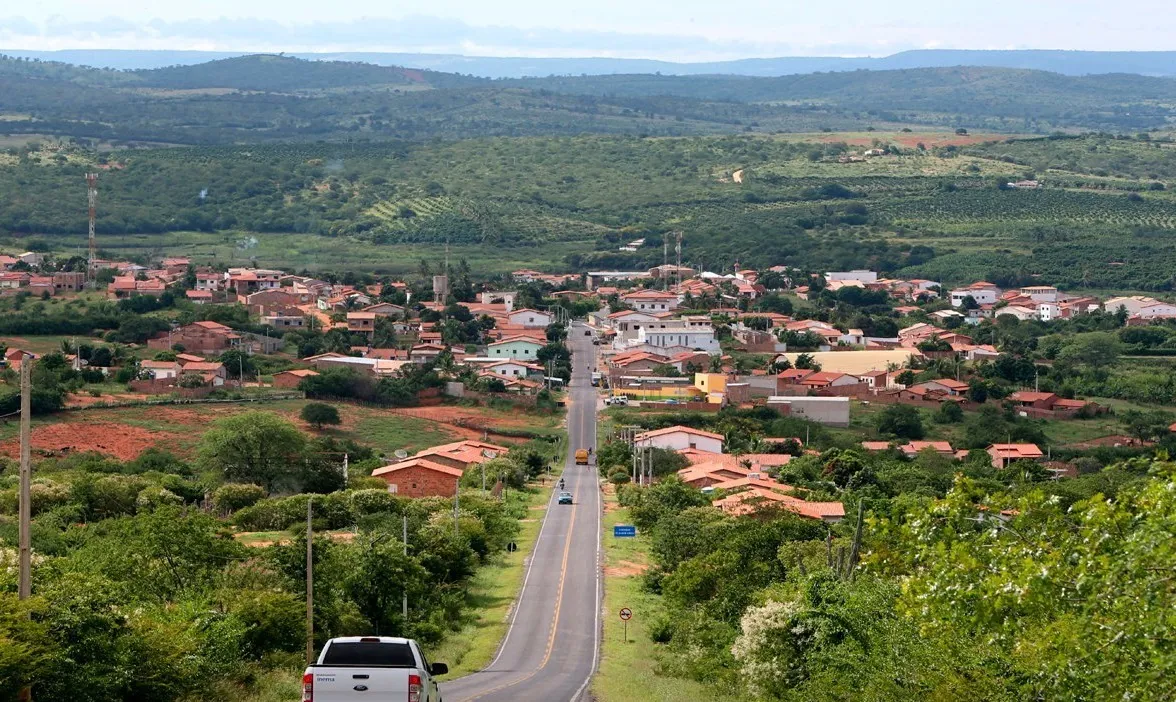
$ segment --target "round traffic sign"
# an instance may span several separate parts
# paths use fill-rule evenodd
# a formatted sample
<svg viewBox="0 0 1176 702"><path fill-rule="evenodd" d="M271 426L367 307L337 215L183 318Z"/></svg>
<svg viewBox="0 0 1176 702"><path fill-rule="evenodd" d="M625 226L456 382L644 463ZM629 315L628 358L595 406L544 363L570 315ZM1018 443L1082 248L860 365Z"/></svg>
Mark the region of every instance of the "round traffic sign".
<svg viewBox="0 0 1176 702"><path fill-rule="evenodd" d="M620 618L624 621L628 621L632 616L632 610L626 607L621 609L619 613Z"/></svg>

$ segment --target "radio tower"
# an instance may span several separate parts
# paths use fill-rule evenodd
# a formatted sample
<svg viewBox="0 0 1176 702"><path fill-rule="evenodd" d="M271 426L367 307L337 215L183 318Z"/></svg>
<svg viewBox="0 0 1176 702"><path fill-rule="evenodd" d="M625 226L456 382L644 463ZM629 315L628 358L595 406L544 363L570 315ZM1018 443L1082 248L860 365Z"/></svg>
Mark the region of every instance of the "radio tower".
<svg viewBox="0 0 1176 702"><path fill-rule="evenodd" d="M88 245L87 278L93 281L96 271L96 236L95 231L97 196L97 173L86 173L86 178L88 193Z"/></svg>

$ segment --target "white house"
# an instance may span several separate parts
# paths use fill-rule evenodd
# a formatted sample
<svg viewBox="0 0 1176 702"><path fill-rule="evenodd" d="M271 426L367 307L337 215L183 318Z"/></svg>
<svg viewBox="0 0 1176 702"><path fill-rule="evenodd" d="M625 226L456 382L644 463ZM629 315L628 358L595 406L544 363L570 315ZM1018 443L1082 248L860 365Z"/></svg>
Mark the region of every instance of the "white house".
<svg viewBox="0 0 1176 702"><path fill-rule="evenodd" d="M520 325L526 328L545 328L552 323L552 317L549 313L527 308L516 310L507 313L507 317L511 324Z"/></svg>
<svg viewBox="0 0 1176 702"><path fill-rule="evenodd" d="M1026 307L1013 305L1011 305L995 310L995 316L999 318L1001 316L1012 316L1022 321L1025 321L1038 318L1037 310Z"/></svg>
<svg viewBox="0 0 1176 702"><path fill-rule="evenodd" d="M1020 289L1020 294L1028 297L1036 302L1058 302L1060 293L1057 288L1052 286L1032 286L1028 287L1024 287Z"/></svg>
<svg viewBox="0 0 1176 702"><path fill-rule="evenodd" d="M152 379L161 380L175 378L179 375L181 368L179 363L175 361L166 361L144 360L140 362L140 368L147 373L149 373Z"/></svg>
<svg viewBox="0 0 1176 702"><path fill-rule="evenodd" d="M713 326L706 327L669 323L665 324L639 328L635 344L661 348L666 347L682 347L705 351L709 353L717 353L721 350L719 342L715 338Z"/></svg>
<svg viewBox="0 0 1176 702"><path fill-rule="evenodd" d="M953 289L950 294L951 303L953 307L963 306L965 299L970 296L977 304L996 304L1001 294L1001 289L991 283L979 282L963 288Z"/></svg>
<svg viewBox="0 0 1176 702"><path fill-rule="evenodd" d="M504 360L484 365L482 369L503 377L509 377L526 378L530 372L534 367L528 364L511 360Z"/></svg>
<svg viewBox="0 0 1176 702"><path fill-rule="evenodd" d="M876 283L879 275L875 272L867 270L850 270L852 271L826 272L824 276L827 282L840 281L859 281L863 283Z"/></svg>
<svg viewBox="0 0 1176 702"><path fill-rule="evenodd" d="M1116 313L1121 307L1127 311L1128 316L1149 319L1176 316L1176 305L1159 301L1153 298L1144 296L1123 297L1111 298L1104 303L1104 308L1107 312Z"/></svg>
<svg viewBox="0 0 1176 702"><path fill-rule="evenodd" d="M621 299L632 308L638 311L656 313L668 312L677 309L679 305L679 299L676 294L663 291L651 290L640 290L622 295Z"/></svg>
<svg viewBox="0 0 1176 702"><path fill-rule="evenodd" d="M650 446L678 451L688 449L696 449L716 453L723 453L724 437L720 434L700 430L679 425L658 430L650 431L638 434L634 438L634 445L642 447Z"/></svg>

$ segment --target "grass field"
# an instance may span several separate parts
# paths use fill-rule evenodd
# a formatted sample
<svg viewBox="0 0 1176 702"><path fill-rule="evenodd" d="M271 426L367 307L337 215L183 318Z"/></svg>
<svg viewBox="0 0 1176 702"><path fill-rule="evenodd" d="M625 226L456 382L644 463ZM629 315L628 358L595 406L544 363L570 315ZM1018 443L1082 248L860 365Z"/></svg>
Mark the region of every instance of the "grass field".
<svg viewBox="0 0 1176 702"><path fill-rule="evenodd" d="M628 510L618 507L615 494L605 494L606 513L603 520L605 561L605 618L600 665L591 687L596 702L671 702L702 700L713 702L734 702L738 698L719 689L689 680L657 676L656 671L658 645L648 639L647 626L660 609L660 597L642 590L640 573L648 564L648 542L641 534L636 539L615 539L612 534L613 525L628 523ZM621 608L632 609L633 617L628 623L628 641L624 635L625 627L618 615Z"/></svg>
<svg viewBox="0 0 1176 702"><path fill-rule="evenodd" d="M551 484L537 485L528 493L510 493L507 498L525 506L530 514L523 520L517 542L519 551L502 555L497 562L485 566L479 570L470 583L468 602L475 618L459 631L448 635L441 645L429 654L432 659L446 662L451 670L446 679L454 679L477 671L485 667L493 657L504 635L525 575L525 563L535 546L552 490Z"/></svg>

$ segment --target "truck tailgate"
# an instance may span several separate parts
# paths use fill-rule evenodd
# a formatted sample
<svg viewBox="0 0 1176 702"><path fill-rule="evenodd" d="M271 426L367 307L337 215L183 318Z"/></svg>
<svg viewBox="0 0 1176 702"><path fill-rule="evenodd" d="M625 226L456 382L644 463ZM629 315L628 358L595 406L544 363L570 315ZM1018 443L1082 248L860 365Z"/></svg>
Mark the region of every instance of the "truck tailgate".
<svg viewBox="0 0 1176 702"><path fill-rule="evenodd" d="M409 675L420 675L416 669L393 668L359 668L316 666L312 670L314 677L314 702L354 702L362 700L385 702L394 700L399 701L408 699Z"/></svg>

